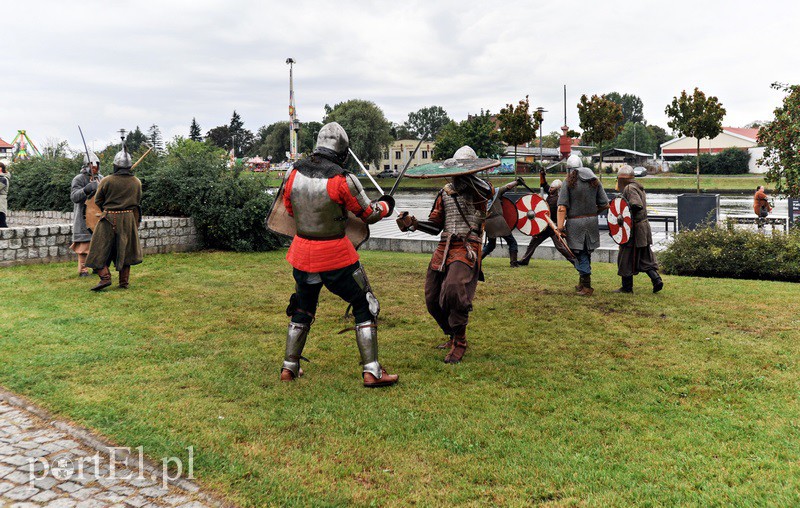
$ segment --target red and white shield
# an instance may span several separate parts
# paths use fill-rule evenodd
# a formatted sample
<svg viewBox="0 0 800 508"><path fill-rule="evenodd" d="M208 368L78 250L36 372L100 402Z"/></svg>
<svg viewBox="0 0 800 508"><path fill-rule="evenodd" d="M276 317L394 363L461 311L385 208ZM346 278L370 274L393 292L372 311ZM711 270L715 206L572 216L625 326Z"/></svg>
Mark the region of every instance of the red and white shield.
<svg viewBox="0 0 800 508"><path fill-rule="evenodd" d="M547 229L548 225L547 218L550 214L549 208L545 200L536 194L528 194L518 199L516 203L517 215L516 228L524 234L532 236L536 235Z"/></svg>
<svg viewBox="0 0 800 508"><path fill-rule="evenodd" d="M507 197L503 196L500 200L502 210L502 214L505 221L509 228L513 230L516 226L517 220L517 209L513 201Z"/></svg>
<svg viewBox="0 0 800 508"><path fill-rule="evenodd" d="M608 224L610 236L616 243L621 245L626 243L631 239L632 219L629 206L626 200L621 197L617 197L610 202L608 213Z"/></svg>

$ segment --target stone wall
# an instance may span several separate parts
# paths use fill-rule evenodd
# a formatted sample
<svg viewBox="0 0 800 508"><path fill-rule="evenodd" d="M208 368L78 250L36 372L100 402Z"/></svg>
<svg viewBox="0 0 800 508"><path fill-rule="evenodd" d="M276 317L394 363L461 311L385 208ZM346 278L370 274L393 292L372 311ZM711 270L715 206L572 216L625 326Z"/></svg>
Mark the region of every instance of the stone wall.
<svg viewBox="0 0 800 508"><path fill-rule="evenodd" d="M6 222L11 226L17 227L20 226L34 226L60 224L71 224L73 221L73 212L43 211L20 211L10 210Z"/></svg>
<svg viewBox="0 0 800 508"><path fill-rule="evenodd" d="M71 213L67 214L62 213L61 222L69 215L69 223L22 226L0 229L0 267L21 264L43 263L76 260L76 256L69 248L72 242L72 232ZM142 222L139 232L142 246L145 254L191 251L199 248L199 240L192 218L170 218L145 218ZM57 214L61 212L24 212L28 214ZM57 218L41 215L38 219L44 221ZM30 221L38 217L26 216ZM20 218L21 212L16 212L15 216Z"/></svg>

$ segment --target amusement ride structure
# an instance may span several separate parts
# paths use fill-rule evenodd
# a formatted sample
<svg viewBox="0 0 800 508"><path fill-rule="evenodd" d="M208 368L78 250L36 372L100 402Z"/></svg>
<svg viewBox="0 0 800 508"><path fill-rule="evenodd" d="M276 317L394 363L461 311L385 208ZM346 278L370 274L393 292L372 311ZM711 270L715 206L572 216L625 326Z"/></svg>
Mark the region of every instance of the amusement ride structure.
<svg viewBox="0 0 800 508"><path fill-rule="evenodd" d="M17 134L11 143L14 147L13 162L30 159L32 156L41 157L41 153L33 142L28 136L25 130L18 130ZM32 152L28 147L29 145L32 149Z"/></svg>

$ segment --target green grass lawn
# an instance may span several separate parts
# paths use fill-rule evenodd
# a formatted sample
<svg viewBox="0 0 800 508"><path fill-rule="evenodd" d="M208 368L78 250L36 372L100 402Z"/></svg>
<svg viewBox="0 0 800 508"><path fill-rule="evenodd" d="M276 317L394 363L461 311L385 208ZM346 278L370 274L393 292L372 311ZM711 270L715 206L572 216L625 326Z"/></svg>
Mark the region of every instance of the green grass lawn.
<svg viewBox="0 0 800 508"><path fill-rule="evenodd" d="M721 175L701 175L700 183L702 192L719 192L754 193L757 185L767 185L768 189L773 188L765 183L763 175L748 174L727 176ZM668 174L649 175L638 180L649 190L657 190L675 192L696 192L696 175L675 174ZM405 178L400 182L399 191L420 190L438 190L446 183L446 179L417 179ZM514 180L512 175L490 177L491 182L497 186ZM616 176L602 174L604 187L613 188ZM538 176L525 175L525 180L528 185L535 188L539 186ZM382 179L377 181L387 193L394 183L394 179ZM372 183L363 175L360 179L364 188L373 189ZM562 174L548 175L548 181L558 178L562 179L566 176ZM276 186L280 185L280 179L269 178L271 185Z"/></svg>
<svg viewBox="0 0 800 508"><path fill-rule="evenodd" d="M401 376L398 386L372 391L361 387L358 354L352 332L339 336L345 304L325 291L306 350L305 376L291 385L278 382L287 319L284 310L293 285L283 252L253 254L205 253L151 256L132 270L131 289L89 293L96 280L77 279L74 263L0 268L0 384L129 447L143 446L150 457L186 456L185 446L195 447L195 475L200 483L246 506L548 505L552 506L793 505L800 504L800 288L790 283L665 277L666 290L654 296L644 275L636 278L636 295L610 294L619 284L613 265L595 264L595 297L584 299L573 295L577 274L564 262L535 261L530 267L511 270L504 259L489 259L485 266L487 281L479 285L469 332L470 348L462 365L449 366L432 346L443 340L423 307L423 277L429 256L368 252L361 255L383 308L379 330L382 363Z"/></svg>

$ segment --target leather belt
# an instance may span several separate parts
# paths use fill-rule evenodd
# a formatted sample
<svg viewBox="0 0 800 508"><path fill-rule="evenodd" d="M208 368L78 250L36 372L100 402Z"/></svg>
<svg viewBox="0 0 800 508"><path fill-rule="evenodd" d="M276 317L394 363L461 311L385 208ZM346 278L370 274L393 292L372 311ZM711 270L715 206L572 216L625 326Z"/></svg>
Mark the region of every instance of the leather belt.
<svg viewBox="0 0 800 508"><path fill-rule="evenodd" d="M296 236L303 239L310 240L322 241L333 240L343 239L346 235L343 233L339 235L323 237L314 237L298 233L297 232Z"/></svg>
<svg viewBox="0 0 800 508"><path fill-rule="evenodd" d="M132 213L135 211L131 209L127 209L129 210L122 210L118 211L106 210L105 212L108 214L115 214Z"/></svg>
<svg viewBox="0 0 800 508"><path fill-rule="evenodd" d="M567 217L567 219L576 219L592 217L595 217L599 214L595 213L591 213L593 214L589 214L581 215L577 216Z"/></svg>

